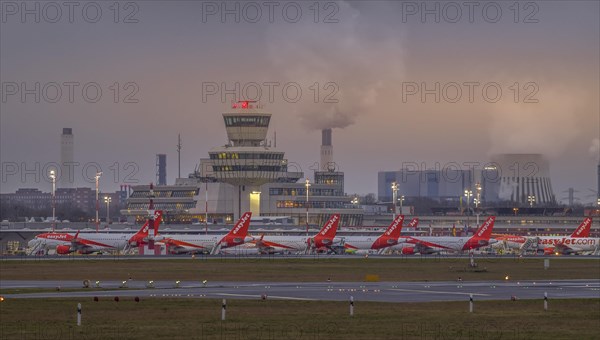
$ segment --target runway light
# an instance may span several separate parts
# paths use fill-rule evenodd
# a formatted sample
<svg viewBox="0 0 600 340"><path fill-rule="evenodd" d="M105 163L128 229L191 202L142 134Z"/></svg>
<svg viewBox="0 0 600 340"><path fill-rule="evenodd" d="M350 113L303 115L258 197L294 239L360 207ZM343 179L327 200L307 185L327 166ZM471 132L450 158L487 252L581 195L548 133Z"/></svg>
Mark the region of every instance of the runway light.
<svg viewBox="0 0 600 340"><path fill-rule="evenodd" d="M0 302L3 302L4 301L4 297L2 296L0 296Z"/></svg>
<svg viewBox="0 0 600 340"><path fill-rule="evenodd" d="M509 280L509 275L506 275L505 278L505 280Z"/></svg>

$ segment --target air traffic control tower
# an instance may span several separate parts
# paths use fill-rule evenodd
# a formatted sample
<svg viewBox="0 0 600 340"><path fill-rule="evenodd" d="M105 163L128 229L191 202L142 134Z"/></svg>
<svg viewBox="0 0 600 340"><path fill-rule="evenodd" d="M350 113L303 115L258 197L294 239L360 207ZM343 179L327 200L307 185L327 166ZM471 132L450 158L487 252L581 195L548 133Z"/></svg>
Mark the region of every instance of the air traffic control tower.
<svg viewBox="0 0 600 340"><path fill-rule="evenodd" d="M259 103L252 101L241 101L233 104L231 108L222 114L224 121L228 138L228 144L213 148L209 153L210 158L201 160L200 169L202 177L234 186L234 197L233 201L234 220L238 219L244 211L251 211L255 217L260 215L260 202L261 186L268 183L294 183L304 176L302 172L288 172L288 160L284 158L284 152L276 150L267 139L267 134L271 118L271 114L265 111Z"/></svg>

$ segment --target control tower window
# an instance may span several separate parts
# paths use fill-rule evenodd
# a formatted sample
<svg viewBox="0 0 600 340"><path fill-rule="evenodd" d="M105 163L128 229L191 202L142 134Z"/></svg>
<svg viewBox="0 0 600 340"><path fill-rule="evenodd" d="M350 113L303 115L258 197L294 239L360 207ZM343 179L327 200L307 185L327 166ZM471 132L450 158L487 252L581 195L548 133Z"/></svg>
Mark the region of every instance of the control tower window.
<svg viewBox="0 0 600 340"><path fill-rule="evenodd" d="M270 117L266 116L228 116L224 118L226 127L269 127Z"/></svg>

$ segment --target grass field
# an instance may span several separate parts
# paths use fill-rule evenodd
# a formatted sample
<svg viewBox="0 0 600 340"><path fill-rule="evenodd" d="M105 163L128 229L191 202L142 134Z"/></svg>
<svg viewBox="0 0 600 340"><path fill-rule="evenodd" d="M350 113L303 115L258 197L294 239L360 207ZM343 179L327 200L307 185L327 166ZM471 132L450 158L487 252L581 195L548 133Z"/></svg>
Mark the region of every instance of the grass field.
<svg viewBox="0 0 600 340"><path fill-rule="evenodd" d="M89 299L24 299L6 300L0 304L0 338L5 339L210 339L548 339L597 339L600 335L600 300L550 300L549 312L544 312L542 300L497 301L476 302L474 314L468 313L468 302L402 303L378 303L355 301L355 316L350 317L348 302L325 302L258 300L227 300L227 321L221 322L221 301L200 299L144 299L139 302L122 299L118 303L108 299L94 302ZM76 304L82 302L83 317L81 327L76 327Z"/></svg>
<svg viewBox="0 0 600 340"><path fill-rule="evenodd" d="M600 279L600 259L582 259L554 258L550 260L550 268L545 271L542 258L513 259L509 258L477 258L477 271L469 269L469 258L451 259L427 258L398 258L394 259L368 258L336 259L307 259L265 258L259 259L219 258L207 259L199 257L195 259L138 260L10 261L0 261L0 279L5 280L84 280L122 280L130 278L137 280L199 280L220 281L296 281L313 282L324 281L330 278L335 281L364 281L366 275L378 275L381 281L399 281L456 280L459 276L464 280L502 280L507 274L513 280L570 279Z"/></svg>

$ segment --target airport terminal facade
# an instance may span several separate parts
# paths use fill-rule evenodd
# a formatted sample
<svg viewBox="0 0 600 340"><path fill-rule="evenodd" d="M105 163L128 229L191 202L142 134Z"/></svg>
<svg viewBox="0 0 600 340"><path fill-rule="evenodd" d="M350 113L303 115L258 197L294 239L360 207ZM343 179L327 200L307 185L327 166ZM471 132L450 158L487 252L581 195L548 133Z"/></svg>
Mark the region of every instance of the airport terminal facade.
<svg viewBox="0 0 600 340"><path fill-rule="evenodd" d="M209 151L209 157L201 159L198 169L186 178L177 178L174 185L154 186L152 193L149 185L134 186L126 208L120 212L130 219L142 220L146 216L150 197L152 197L156 209L164 210L167 223L233 223L244 211L252 211L254 220L262 218L266 222L320 225L333 213L341 213L342 225L359 227L363 221L363 210L352 204L352 198L344 193L344 173L324 165L312 173L312 178L294 169L288 169L288 162L283 151L279 150L266 139L271 116L259 103L244 101L235 104L222 114L229 142L225 145L216 147ZM321 151L323 163L331 162L331 130L323 133L324 144ZM323 149L327 157L323 158Z"/></svg>

